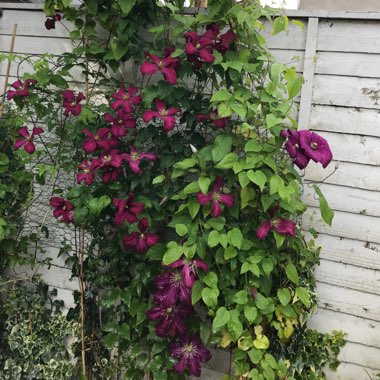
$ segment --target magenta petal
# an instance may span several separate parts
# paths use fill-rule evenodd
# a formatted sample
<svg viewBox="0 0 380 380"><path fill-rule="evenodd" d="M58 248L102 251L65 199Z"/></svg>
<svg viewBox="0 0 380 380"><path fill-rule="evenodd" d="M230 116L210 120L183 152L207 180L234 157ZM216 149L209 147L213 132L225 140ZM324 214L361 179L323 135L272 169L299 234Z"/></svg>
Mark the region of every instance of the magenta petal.
<svg viewBox="0 0 380 380"><path fill-rule="evenodd" d="M192 43L188 42L187 44L186 42L185 49L185 53L188 55L193 55L198 53L198 51Z"/></svg>
<svg viewBox="0 0 380 380"><path fill-rule="evenodd" d="M215 56L214 56L206 49L200 49L199 54L200 57L204 62L209 63L213 63L215 60Z"/></svg>
<svg viewBox="0 0 380 380"><path fill-rule="evenodd" d="M32 141L28 141L24 146L24 150L28 153L30 154L34 153L35 149L35 146L33 142Z"/></svg>
<svg viewBox="0 0 380 380"><path fill-rule="evenodd" d="M82 146L84 150L88 153L91 153L95 151L97 145L95 140L89 140L91 141L86 141L82 143Z"/></svg>
<svg viewBox="0 0 380 380"><path fill-rule="evenodd" d="M155 100L155 104L158 112L161 113L166 110L166 106L164 102L162 100L156 99Z"/></svg>
<svg viewBox="0 0 380 380"><path fill-rule="evenodd" d="M213 120L213 123L216 128L225 128L227 126L229 118L221 118Z"/></svg>
<svg viewBox="0 0 380 380"><path fill-rule="evenodd" d="M140 164L140 160L130 160L129 163L129 165L132 171L138 175L141 175L142 173L142 172L139 166Z"/></svg>
<svg viewBox="0 0 380 380"><path fill-rule="evenodd" d="M293 221L282 219L284 218L279 218L275 220L274 219L273 224L274 228L277 233L282 235L286 235L294 237L295 235L295 225L296 225Z"/></svg>
<svg viewBox="0 0 380 380"><path fill-rule="evenodd" d="M153 153L141 153L140 156L140 158L149 160L153 161L157 159L157 154Z"/></svg>
<svg viewBox="0 0 380 380"><path fill-rule="evenodd" d="M265 239L268 235L272 227L271 222L268 220L267 220L257 229L256 233L256 237L259 239Z"/></svg>
<svg viewBox="0 0 380 380"><path fill-rule="evenodd" d="M158 72L158 68L156 64L145 61L140 67L140 71L142 75L145 75L154 74Z"/></svg>
<svg viewBox="0 0 380 380"><path fill-rule="evenodd" d="M142 253L146 252L149 247L148 246L146 243L145 239L143 238L139 238L138 242L136 247L138 252L141 253Z"/></svg>
<svg viewBox="0 0 380 380"><path fill-rule="evenodd" d="M210 193L209 193L206 195L200 192L197 195L197 200L201 205L205 205L209 203L211 201L212 197Z"/></svg>
<svg viewBox="0 0 380 380"><path fill-rule="evenodd" d="M222 214L222 210L220 205L218 201L214 200L212 203L211 212L211 216L214 217L218 217Z"/></svg>
<svg viewBox="0 0 380 380"><path fill-rule="evenodd" d="M13 148L16 150L21 148L24 144L26 144L27 141L26 140L18 139L17 139L15 143Z"/></svg>
<svg viewBox="0 0 380 380"><path fill-rule="evenodd" d="M208 272L209 268L207 264L203 261L198 259L195 259L194 262L196 267L201 269L206 272Z"/></svg>
<svg viewBox="0 0 380 380"><path fill-rule="evenodd" d="M295 157L293 163L300 169L305 169L308 164L310 160L308 157L299 151L298 151Z"/></svg>
<svg viewBox="0 0 380 380"><path fill-rule="evenodd" d="M190 272L190 268L189 265L184 265L182 269L183 280L186 287L191 289L194 283L194 277L193 279Z"/></svg>
<svg viewBox="0 0 380 380"><path fill-rule="evenodd" d="M27 139L28 137L29 139L30 135L27 127L21 127L18 131L17 133L21 136Z"/></svg>
<svg viewBox="0 0 380 380"><path fill-rule="evenodd" d="M196 377L198 377L201 375L201 371L200 362L194 358L190 358L189 361L189 368L190 374Z"/></svg>
<svg viewBox="0 0 380 380"><path fill-rule="evenodd" d="M138 226L139 230L143 233L147 230L149 224L148 219L149 218L144 217L139 221Z"/></svg>
<svg viewBox="0 0 380 380"><path fill-rule="evenodd" d="M44 130L42 128L38 127L34 127L32 131L32 136L38 135L44 132Z"/></svg>
<svg viewBox="0 0 380 380"><path fill-rule="evenodd" d="M164 125L163 130L166 132L168 132L174 129L175 125L175 118L172 116L162 116L162 120L164 121Z"/></svg>
<svg viewBox="0 0 380 380"><path fill-rule="evenodd" d="M175 85L177 82L177 76L176 71L172 68L163 68L161 71L166 81L171 84Z"/></svg>
<svg viewBox="0 0 380 380"><path fill-rule="evenodd" d="M157 244L160 239L160 237L158 235L150 233L146 233L146 242L149 247L151 247Z"/></svg>
<svg viewBox="0 0 380 380"><path fill-rule="evenodd" d="M160 117L160 114L156 111L150 110L146 110L143 116L143 119L145 123L146 123L150 122L153 118L154 117Z"/></svg>
<svg viewBox="0 0 380 380"><path fill-rule="evenodd" d="M234 204L234 196L231 194L223 194L221 195L220 196L219 201L223 204L228 208L232 208Z"/></svg>
<svg viewBox="0 0 380 380"><path fill-rule="evenodd" d="M213 191L216 193L218 193L221 189L223 185L223 181L221 177L219 176L218 175L214 183L213 187Z"/></svg>

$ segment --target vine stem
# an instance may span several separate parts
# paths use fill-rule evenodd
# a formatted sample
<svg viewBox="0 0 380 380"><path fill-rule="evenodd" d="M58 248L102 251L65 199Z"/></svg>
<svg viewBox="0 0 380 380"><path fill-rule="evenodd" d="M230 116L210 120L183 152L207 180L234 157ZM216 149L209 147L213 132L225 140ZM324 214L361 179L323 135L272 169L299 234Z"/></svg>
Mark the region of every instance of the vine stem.
<svg viewBox="0 0 380 380"><path fill-rule="evenodd" d="M7 67L6 75L5 78L3 96L3 101L0 108L0 118L3 116L4 104L3 105L4 102L7 86L10 73L11 62L12 61L8 60ZM11 54L13 53L16 36L17 30L17 25L15 22L13 29L12 37L11 42L9 53Z"/></svg>
<svg viewBox="0 0 380 380"><path fill-rule="evenodd" d="M86 374L86 368L85 347L85 340L84 325L85 321L84 300L85 291L84 286L84 273L83 269L84 259L85 243L84 234L84 230L82 227L79 232L79 249L80 271L79 276L80 298L80 309L81 331L81 347L82 367L82 371L85 376Z"/></svg>

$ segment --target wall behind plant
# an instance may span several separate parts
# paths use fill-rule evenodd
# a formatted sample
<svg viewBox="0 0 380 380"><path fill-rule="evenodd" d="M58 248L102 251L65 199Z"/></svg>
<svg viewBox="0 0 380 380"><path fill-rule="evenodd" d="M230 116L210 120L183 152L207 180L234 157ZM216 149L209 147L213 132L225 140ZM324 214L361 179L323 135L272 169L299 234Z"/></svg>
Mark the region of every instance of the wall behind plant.
<svg viewBox="0 0 380 380"><path fill-rule="evenodd" d="M304 18L305 29L292 25L288 32L267 39L272 52L281 62L293 65L305 75L306 81L300 100L300 129L311 128L327 138L334 153L335 162L325 171L311 164L304 176L308 181L323 181L322 189L335 213L332 229L318 222L318 212L313 216L313 207L318 207L318 200L314 199L312 188L306 184L304 190L306 201L311 207L303 222L306 230L312 226L320 232L319 241L323 247L321 265L317 270L319 303L320 307L311 324L321 330L343 329L348 333L346 346L342 349L341 358L343 362L336 374L331 374L329 379L359 380L373 378L380 370L380 293L378 285L380 280L380 127L380 88L379 83L380 43L376 36L380 31L380 25L377 21ZM0 27L0 46L2 52L8 52L14 23L18 24L14 52L37 55L47 52L55 54L71 50L71 41L67 37L67 31L60 25L48 32L44 26L45 14L34 5L3 5L3 11ZM50 237L41 235L42 242L54 265L48 270L43 270L45 281L58 289L58 297L64 300L67 307L72 305L71 291L78 284L69 280L70 271L63 268L63 260L57 259L59 234L54 234L54 227ZM42 219L51 228L56 225L48 206L48 198L41 194L37 206L28 219L29 228L37 228ZM215 356L209 365L222 371L223 358ZM0 73L0 89L4 87L6 67L2 65ZM9 82L13 84L17 75L17 67L12 65ZM202 378L221 378L216 374L206 370ZM28 66L21 66L19 75L28 70Z"/></svg>

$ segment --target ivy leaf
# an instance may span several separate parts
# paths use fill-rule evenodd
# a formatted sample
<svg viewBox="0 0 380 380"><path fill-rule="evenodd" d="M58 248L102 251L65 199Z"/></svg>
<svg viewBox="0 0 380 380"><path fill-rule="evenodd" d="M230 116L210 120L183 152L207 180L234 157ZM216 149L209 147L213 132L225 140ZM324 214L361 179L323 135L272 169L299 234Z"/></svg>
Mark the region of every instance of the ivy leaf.
<svg viewBox="0 0 380 380"><path fill-rule="evenodd" d="M278 289L277 294L277 296L280 302L283 306L285 306L290 303L291 298L291 294L289 290L289 289L284 288L282 289Z"/></svg>
<svg viewBox="0 0 380 380"><path fill-rule="evenodd" d="M241 231L237 228L235 228L227 232L227 239L230 244L239 249L240 249L243 241L243 235Z"/></svg>
<svg viewBox="0 0 380 380"><path fill-rule="evenodd" d="M309 291L305 288L303 287L297 287L296 289L296 293L298 297L301 301L306 307L309 307L310 301L310 295Z"/></svg>
<svg viewBox="0 0 380 380"><path fill-rule="evenodd" d="M299 279L298 272L296 268L293 263L289 262L286 267L285 270L287 276L290 281L297 285L299 284Z"/></svg>
<svg viewBox="0 0 380 380"><path fill-rule="evenodd" d="M209 186L210 186L210 182L211 182L209 178L205 177L199 177L198 180L199 187L201 191L203 194L207 194Z"/></svg>
<svg viewBox="0 0 380 380"><path fill-rule="evenodd" d="M258 170L254 172L253 170L249 170L247 173L247 177L254 183L258 186L262 192L264 189L265 184L267 180L267 179L264 173L260 170Z"/></svg>
<svg viewBox="0 0 380 380"><path fill-rule="evenodd" d="M111 202L110 196L104 195L99 198L95 198L91 199L88 206L91 213L96 214L94 215L99 215L102 210L108 206Z"/></svg>
<svg viewBox="0 0 380 380"><path fill-rule="evenodd" d="M224 307L220 307L216 312L216 314L213 321L213 328L214 332L215 332L228 323L230 319L230 312Z"/></svg>
<svg viewBox="0 0 380 380"><path fill-rule="evenodd" d="M331 226L334 215L334 211L330 208L327 201L323 195L321 191L317 185L314 185L313 187L319 198L319 205L321 213L322 219L330 226Z"/></svg>

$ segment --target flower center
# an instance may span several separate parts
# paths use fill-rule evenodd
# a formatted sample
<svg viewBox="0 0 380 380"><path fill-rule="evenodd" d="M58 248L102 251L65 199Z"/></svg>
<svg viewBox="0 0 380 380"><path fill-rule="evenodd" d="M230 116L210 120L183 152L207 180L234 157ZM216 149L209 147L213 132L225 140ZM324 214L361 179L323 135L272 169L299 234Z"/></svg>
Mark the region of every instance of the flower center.
<svg viewBox="0 0 380 380"><path fill-rule="evenodd" d="M159 61L158 66L161 70L163 67L163 61L161 61L163 60Z"/></svg>
<svg viewBox="0 0 380 380"><path fill-rule="evenodd" d="M318 149L318 144L316 142L312 142L311 144L311 148L314 150Z"/></svg>
<svg viewBox="0 0 380 380"><path fill-rule="evenodd" d="M191 343L184 345L182 349L183 355L188 358L191 358L195 356L197 349L196 351L196 347L194 347L192 343Z"/></svg>
<svg viewBox="0 0 380 380"><path fill-rule="evenodd" d="M120 119L116 122L120 125L121 125L125 122L121 119Z"/></svg>
<svg viewBox="0 0 380 380"><path fill-rule="evenodd" d="M173 273L171 277L172 283L178 283L182 282L182 277L181 273L177 272L176 272L174 273Z"/></svg>
<svg viewBox="0 0 380 380"><path fill-rule="evenodd" d="M218 193L214 192L212 196L212 199L215 201L219 201L220 199L220 195L221 197L220 193Z"/></svg>
<svg viewBox="0 0 380 380"><path fill-rule="evenodd" d="M201 48L200 42L199 44L198 42L195 46L197 49Z"/></svg>
<svg viewBox="0 0 380 380"><path fill-rule="evenodd" d="M85 174L89 174L91 172L90 169L86 168L83 170Z"/></svg>
<svg viewBox="0 0 380 380"><path fill-rule="evenodd" d="M66 210L66 206L65 204L62 208L63 212L64 211Z"/></svg>
<svg viewBox="0 0 380 380"><path fill-rule="evenodd" d="M129 99L129 95L128 94L124 94L123 96L123 100L128 100Z"/></svg>
<svg viewBox="0 0 380 380"><path fill-rule="evenodd" d="M73 107L74 106L76 106L76 102L74 101L69 104Z"/></svg>
<svg viewBox="0 0 380 380"><path fill-rule="evenodd" d="M140 239L145 239L145 234L143 233L140 234Z"/></svg>
<svg viewBox="0 0 380 380"><path fill-rule="evenodd" d="M280 222L280 220L278 219L273 219L271 222L272 226L274 226L274 227L278 225Z"/></svg>
<svg viewBox="0 0 380 380"><path fill-rule="evenodd" d="M109 155L107 155L103 157L103 161L106 162L111 162L111 156Z"/></svg>
<svg viewBox="0 0 380 380"><path fill-rule="evenodd" d="M167 314L169 314L173 313L173 307L170 307L166 309Z"/></svg>
<svg viewBox="0 0 380 380"><path fill-rule="evenodd" d="M139 159L139 154L136 152L131 154L131 158L134 162L135 161Z"/></svg>
<svg viewBox="0 0 380 380"><path fill-rule="evenodd" d="M160 115L163 116L167 116L168 112L168 110L164 109L165 110L160 111Z"/></svg>

